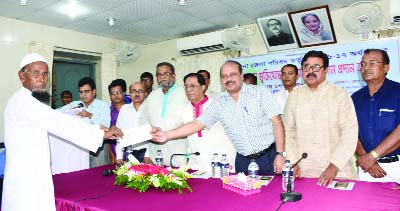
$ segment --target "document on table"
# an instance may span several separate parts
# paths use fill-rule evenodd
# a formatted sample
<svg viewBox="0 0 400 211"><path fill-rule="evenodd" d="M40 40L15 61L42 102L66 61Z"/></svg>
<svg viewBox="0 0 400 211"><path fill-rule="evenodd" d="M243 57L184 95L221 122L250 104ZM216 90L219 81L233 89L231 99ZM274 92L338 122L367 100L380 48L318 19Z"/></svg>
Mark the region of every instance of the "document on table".
<svg viewBox="0 0 400 211"><path fill-rule="evenodd" d="M140 143L152 139L152 137L150 133L151 131L151 126L148 124L146 124L138 127L127 129L122 129L124 136L118 140L120 144L121 147L126 147L131 145Z"/></svg>
<svg viewBox="0 0 400 211"><path fill-rule="evenodd" d="M355 182L345 182L337 181L333 181L326 187L328 188L340 190L352 190L355 184Z"/></svg>

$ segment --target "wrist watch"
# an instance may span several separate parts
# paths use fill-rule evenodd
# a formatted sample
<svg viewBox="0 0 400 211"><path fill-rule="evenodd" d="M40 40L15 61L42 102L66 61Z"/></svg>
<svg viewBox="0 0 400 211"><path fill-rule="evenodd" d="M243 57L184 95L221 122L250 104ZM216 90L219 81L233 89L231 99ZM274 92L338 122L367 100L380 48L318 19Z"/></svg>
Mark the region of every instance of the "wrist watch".
<svg viewBox="0 0 400 211"><path fill-rule="evenodd" d="M286 157L286 152L276 152L276 156L280 155L281 156Z"/></svg>

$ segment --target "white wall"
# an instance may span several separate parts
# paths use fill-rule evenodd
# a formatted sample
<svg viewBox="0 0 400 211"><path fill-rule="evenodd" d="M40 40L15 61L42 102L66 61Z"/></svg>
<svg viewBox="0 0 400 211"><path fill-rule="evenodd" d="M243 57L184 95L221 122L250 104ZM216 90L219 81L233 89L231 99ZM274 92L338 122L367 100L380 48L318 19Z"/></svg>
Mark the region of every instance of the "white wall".
<svg viewBox="0 0 400 211"><path fill-rule="evenodd" d="M60 47L80 50L101 53L110 53L115 51L109 47L114 44L121 42L117 40L68 30L30 23L4 17L0 17L0 57L2 81L0 85L0 109L1 113L0 118L0 142L3 142L3 132L4 128L3 123L3 113L7 100L21 85L17 75L19 64L22 57L29 52L29 43L32 41L40 42ZM101 90L101 86L97 89Z"/></svg>
<svg viewBox="0 0 400 211"><path fill-rule="evenodd" d="M110 47L117 45L120 41L113 39L52 27L20 21L18 20L0 17L0 59L2 66L1 70L3 79L0 88L0 111L3 111L8 98L21 86L17 75L18 65L22 56L28 52L28 46L29 42L34 41L42 42L56 46L67 48L102 53L110 53L116 50ZM141 73L147 71L154 73L156 64L163 61L171 62L173 58L181 57L177 54L176 45L176 39L145 46L142 49L142 55L136 62L128 64L121 64L118 68L116 77L125 79L128 84L134 81L138 81ZM338 43L343 43L360 42L357 35L353 34L345 29L342 24L342 18L346 9L347 8L331 11L331 15ZM251 55L267 54L267 50L256 24L252 24L244 27L254 28L255 34L251 36ZM385 17L382 26L389 25L389 0L377 1L381 6L384 11ZM1 112L0 125L0 136L3 137L3 112ZM214 76L211 83L219 83L219 76ZM176 74L180 74L180 70L176 70Z"/></svg>
<svg viewBox="0 0 400 211"><path fill-rule="evenodd" d="M157 63L163 61L172 62L171 58L182 57L177 53L176 46L176 40L170 40L168 41L146 46L144 48L143 55L135 63L123 65L117 74L121 77L127 80L127 82L139 80L140 74L145 71L148 71L154 74L156 69L155 67ZM342 18L347 8L343 8L331 11L331 16L338 44L357 42L361 42L358 35L350 32L346 30L342 23ZM262 38L262 36L258 28L257 24L251 24L242 27L254 29L255 34L250 36L251 40L251 52L248 56L264 54L268 53L267 49ZM381 26L386 26L390 25L389 12L389 0L383 0L375 2L380 5L384 13L384 19ZM219 83L219 76L214 76L211 83ZM176 72L178 76L182 70L177 69ZM309 47L311 50L313 47Z"/></svg>

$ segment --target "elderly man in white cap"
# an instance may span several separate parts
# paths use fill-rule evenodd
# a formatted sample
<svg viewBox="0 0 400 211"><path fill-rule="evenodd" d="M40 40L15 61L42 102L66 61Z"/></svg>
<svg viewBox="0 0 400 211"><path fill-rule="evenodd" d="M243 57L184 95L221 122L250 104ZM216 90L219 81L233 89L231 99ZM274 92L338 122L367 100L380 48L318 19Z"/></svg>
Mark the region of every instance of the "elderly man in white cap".
<svg viewBox="0 0 400 211"><path fill-rule="evenodd" d="M50 107L43 103L49 99L45 89L49 75L48 66L46 60L38 54L34 53L25 56L22 60L18 74L23 87L16 92L8 101L4 114L4 119L5 131L4 142L6 146L7 152L3 193L2 211L22 211L31 210L44 211L55 210L55 205L53 185L50 164L50 155L48 139L48 134L50 133L63 138L89 150L94 151L102 144L104 138L115 138L122 135L115 127L104 131L98 126L91 125L70 117L50 108Z"/></svg>

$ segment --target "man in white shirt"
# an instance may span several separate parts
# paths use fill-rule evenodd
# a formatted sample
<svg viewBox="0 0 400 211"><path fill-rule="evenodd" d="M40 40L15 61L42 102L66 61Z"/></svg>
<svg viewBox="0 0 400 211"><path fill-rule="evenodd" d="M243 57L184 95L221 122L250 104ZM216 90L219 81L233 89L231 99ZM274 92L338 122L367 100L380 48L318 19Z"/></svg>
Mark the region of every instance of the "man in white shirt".
<svg viewBox="0 0 400 211"><path fill-rule="evenodd" d="M281 78L284 89L281 90L273 94L276 100L281 107L282 109L282 114L286 103L286 101L291 91L297 88L296 84L297 80L299 77L298 73L298 69L295 65L291 64L285 64L281 69Z"/></svg>
<svg viewBox="0 0 400 211"><path fill-rule="evenodd" d="M51 134L60 137L89 150L94 151L102 145L103 138L116 138L116 129L111 129L106 132L100 129L100 125L91 125L61 113L38 100L50 100L49 95L45 90L48 80L49 74L47 62L41 55L34 53L27 55L22 59L18 75L23 87L19 90L8 100L6 108L4 112L4 121L5 129L4 141L7 148L5 174L3 190L2 211L50 211L55 210L54 190L50 165L50 154L48 136Z"/></svg>
<svg viewBox="0 0 400 211"><path fill-rule="evenodd" d="M138 82L134 82L129 86L129 90L130 96L132 100L132 103L123 105L120 110L116 125L118 128L125 129L133 128L139 126L139 119L142 113L143 109L142 105L144 101L146 92L145 88L144 83ZM139 162L152 163L152 162L149 156L148 150L148 142L144 142L146 143L141 143L130 147L134 148L132 153L136 158ZM117 141L116 152L116 161L118 164L122 163L124 158L123 153L124 149L120 147L119 143Z"/></svg>
<svg viewBox="0 0 400 211"><path fill-rule="evenodd" d="M180 107L188 102L183 88L177 86L176 81L175 83L176 78L174 66L167 62L162 62L157 65L156 75L157 81L161 87L159 89L153 90L149 96L147 97L143 112L140 118L140 124L150 123L153 126L159 127L163 130L169 130L183 125L183 122L178 117ZM162 150L164 160L164 165L170 165L170 158L173 153L186 154L187 142L186 138L181 139L174 139L177 140L163 144L149 143L149 155L154 163L157 150ZM179 159L174 159L174 166L179 166L186 165L186 159Z"/></svg>

